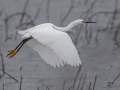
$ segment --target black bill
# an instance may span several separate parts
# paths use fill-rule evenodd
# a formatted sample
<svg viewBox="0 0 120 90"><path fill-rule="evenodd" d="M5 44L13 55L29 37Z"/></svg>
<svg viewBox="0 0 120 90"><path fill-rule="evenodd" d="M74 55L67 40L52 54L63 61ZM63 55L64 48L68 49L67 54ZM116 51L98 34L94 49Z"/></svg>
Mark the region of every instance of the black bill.
<svg viewBox="0 0 120 90"><path fill-rule="evenodd" d="M89 21L85 21L85 23L95 23L97 22Z"/></svg>

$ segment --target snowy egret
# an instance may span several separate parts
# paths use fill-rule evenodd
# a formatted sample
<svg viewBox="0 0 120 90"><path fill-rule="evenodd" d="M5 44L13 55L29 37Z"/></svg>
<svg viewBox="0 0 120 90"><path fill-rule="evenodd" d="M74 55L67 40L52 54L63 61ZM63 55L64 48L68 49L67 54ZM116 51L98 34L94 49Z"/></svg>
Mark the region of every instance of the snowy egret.
<svg viewBox="0 0 120 90"><path fill-rule="evenodd" d="M80 24L89 23L94 23L96 22L87 21L81 20L83 19L79 19L72 22L66 27L58 27L50 23L47 23L35 26L29 29L22 31L19 30L18 33L22 35L22 42L14 49L7 52L10 52L6 55L10 57L10 58L16 55L17 53L25 43L27 44L36 51L37 51L39 55L40 55L42 59L52 66L57 67L55 66L61 67L59 66L64 66L64 64L67 64L73 66L79 66L81 63L81 61L75 46L74 45L71 39L67 33L66 32L70 30L74 27Z"/></svg>

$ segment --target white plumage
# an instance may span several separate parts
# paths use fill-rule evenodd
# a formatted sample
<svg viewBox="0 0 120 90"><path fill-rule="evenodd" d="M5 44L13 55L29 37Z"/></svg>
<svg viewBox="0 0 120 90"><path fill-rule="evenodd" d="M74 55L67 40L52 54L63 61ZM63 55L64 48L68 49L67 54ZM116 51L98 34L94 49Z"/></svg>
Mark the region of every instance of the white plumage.
<svg viewBox="0 0 120 90"><path fill-rule="evenodd" d="M55 30L52 26L54 25L50 24L46 23L47 24L42 24L34 27L25 31L21 31L23 36L22 37L23 39L27 38L31 36L34 38L30 40L26 43L31 47L36 51L37 51L39 55L40 55L42 59L52 66L56 67L56 66L60 67L60 65L63 66L65 62L67 64L68 64L72 66L77 66L75 65L80 66L78 65L82 63L81 62L79 56L75 47L73 44L71 39L67 33ZM20 31L19 32L20 34Z"/></svg>
<svg viewBox="0 0 120 90"><path fill-rule="evenodd" d="M65 32L68 31L75 26L77 26L77 25L85 23L85 21L80 19L75 21L74 21L68 25L68 26L64 28L60 27L58 27L50 23L46 23L44 24L38 25L29 29L22 31L17 32L20 34L21 34L23 39L28 38L32 36L33 38L28 41L27 42L28 45L36 51L37 51L41 58L46 62L52 66L57 67L55 66L61 67L59 66L64 66L64 64L67 64L73 66L79 66L81 63L81 61L77 51L71 39L67 33Z"/></svg>

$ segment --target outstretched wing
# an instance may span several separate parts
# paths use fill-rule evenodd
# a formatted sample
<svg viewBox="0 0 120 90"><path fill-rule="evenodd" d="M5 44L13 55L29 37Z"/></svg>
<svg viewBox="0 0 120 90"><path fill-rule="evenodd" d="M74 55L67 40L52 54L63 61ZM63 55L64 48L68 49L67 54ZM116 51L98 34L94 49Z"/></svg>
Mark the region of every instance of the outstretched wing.
<svg viewBox="0 0 120 90"><path fill-rule="evenodd" d="M71 39L67 33L59 31L56 30L51 27L47 27L49 28L43 28L43 30L41 30L38 28L37 28L34 30L29 31L30 35L35 39L44 45L45 45L54 51L57 56L62 60L63 60L63 62L68 64L72 66L79 66L81 63L78 53Z"/></svg>
<svg viewBox="0 0 120 90"><path fill-rule="evenodd" d="M26 33L24 34L29 34L28 33L35 39L31 40L30 39L30 43L28 42L31 47L33 43L34 44L36 45L33 45L33 47L40 55L45 61L51 65L58 65L58 63L61 65L63 65L63 61L66 64L68 64L72 66L79 66L81 63L78 53L71 39L68 34L64 32L58 31L49 26L45 26L41 27L42 26L37 26L35 27L25 31ZM26 35L22 36L24 37Z"/></svg>
<svg viewBox="0 0 120 90"><path fill-rule="evenodd" d="M32 39L28 41L27 44L36 51L38 52L38 53L44 61L46 61L47 64L49 64L54 67L59 66L57 67L64 66L64 64L62 60L55 54L53 50L47 47L47 46L40 43L36 40L34 39Z"/></svg>

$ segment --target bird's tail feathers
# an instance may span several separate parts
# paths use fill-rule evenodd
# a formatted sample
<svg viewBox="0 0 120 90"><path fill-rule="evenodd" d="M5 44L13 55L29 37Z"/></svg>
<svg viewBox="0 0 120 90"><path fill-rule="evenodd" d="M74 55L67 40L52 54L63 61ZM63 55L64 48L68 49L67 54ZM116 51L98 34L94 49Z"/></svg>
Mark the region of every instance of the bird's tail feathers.
<svg viewBox="0 0 120 90"><path fill-rule="evenodd" d="M22 35L26 32L24 31L18 30L18 33Z"/></svg>

